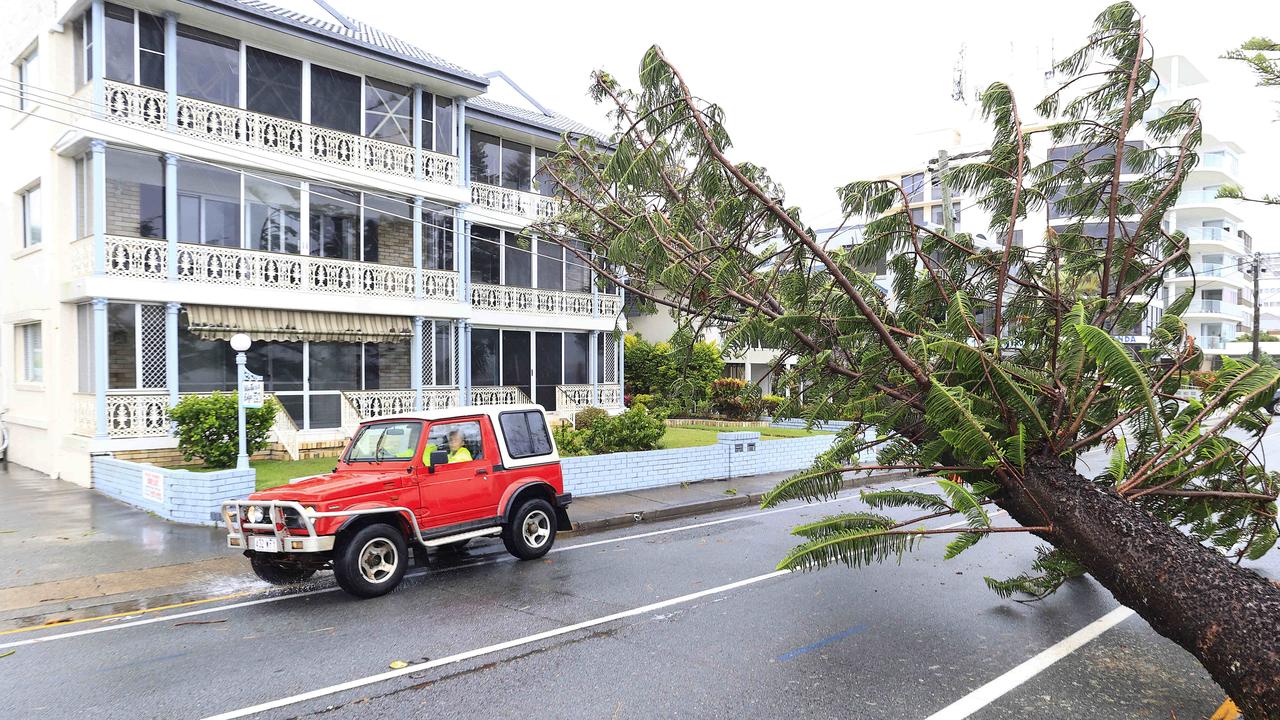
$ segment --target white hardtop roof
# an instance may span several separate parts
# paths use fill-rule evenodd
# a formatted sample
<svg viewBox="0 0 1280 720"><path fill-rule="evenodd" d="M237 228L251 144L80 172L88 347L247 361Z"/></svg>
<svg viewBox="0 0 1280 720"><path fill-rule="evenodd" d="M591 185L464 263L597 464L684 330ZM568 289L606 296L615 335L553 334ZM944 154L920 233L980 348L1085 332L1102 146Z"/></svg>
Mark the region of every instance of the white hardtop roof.
<svg viewBox="0 0 1280 720"><path fill-rule="evenodd" d="M438 409L405 413L370 419L364 422L378 422L409 419L432 421L479 415L487 415L495 420L500 413L507 412L532 410L541 413L545 412L543 406L536 404L529 403L525 404L481 405L458 406Z"/></svg>

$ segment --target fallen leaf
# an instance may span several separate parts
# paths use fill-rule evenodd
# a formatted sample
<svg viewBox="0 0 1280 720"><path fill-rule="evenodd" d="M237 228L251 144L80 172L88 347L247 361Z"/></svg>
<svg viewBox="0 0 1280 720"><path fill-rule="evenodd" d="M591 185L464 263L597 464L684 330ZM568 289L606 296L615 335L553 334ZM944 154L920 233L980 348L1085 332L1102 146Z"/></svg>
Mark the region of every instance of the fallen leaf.
<svg viewBox="0 0 1280 720"><path fill-rule="evenodd" d="M409 663L405 661L401 660L396 660L389 663L389 668L394 669L401 669L407 667Z"/></svg>
<svg viewBox="0 0 1280 720"><path fill-rule="evenodd" d="M11 650L9 651L4 653L0 653L0 659L10 656L15 654L16 650Z"/></svg>
<svg viewBox="0 0 1280 720"><path fill-rule="evenodd" d="M186 621L174 624L174 627L177 627L187 625L204 625L225 623L226 619L221 619L217 620L191 621Z"/></svg>

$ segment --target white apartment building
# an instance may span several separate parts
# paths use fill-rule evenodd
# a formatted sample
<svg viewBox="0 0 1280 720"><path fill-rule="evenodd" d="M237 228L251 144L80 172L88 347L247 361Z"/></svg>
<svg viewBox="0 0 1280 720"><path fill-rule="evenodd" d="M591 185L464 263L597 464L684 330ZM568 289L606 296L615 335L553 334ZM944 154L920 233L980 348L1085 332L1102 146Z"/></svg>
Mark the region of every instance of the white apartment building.
<svg viewBox="0 0 1280 720"><path fill-rule="evenodd" d="M0 260L0 403L6 408L14 462L88 485L91 453L131 454L175 447L166 411L185 394L235 390L236 374L228 337L242 331L254 338L247 365L282 404L274 439L292 455L309 445L338 442L360 418L410 409L534 400L553 410L622 405L621 296L560 247L524 231L558 209L542 163L564 135L605 137L547 109L515 87L518 106L485 97L504 74L478 75L347 16L311 17L254 0L43 1L15 6L0 36L12 70L0 83L6 101L4 234L9 244Z"/></svg>

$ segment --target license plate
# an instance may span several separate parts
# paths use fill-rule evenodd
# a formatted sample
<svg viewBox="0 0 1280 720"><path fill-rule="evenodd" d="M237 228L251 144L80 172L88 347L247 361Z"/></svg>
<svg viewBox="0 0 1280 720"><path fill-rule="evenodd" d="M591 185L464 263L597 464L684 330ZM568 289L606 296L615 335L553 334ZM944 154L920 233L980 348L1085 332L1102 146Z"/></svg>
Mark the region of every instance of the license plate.
<svg viewBox="0 0 1280 720"><path fill-rule="evenodd" d="M270 552L272 553L279 552L279 542L277 538L265 536L253 536L251 539L251 550L258 552Z"/></svg>

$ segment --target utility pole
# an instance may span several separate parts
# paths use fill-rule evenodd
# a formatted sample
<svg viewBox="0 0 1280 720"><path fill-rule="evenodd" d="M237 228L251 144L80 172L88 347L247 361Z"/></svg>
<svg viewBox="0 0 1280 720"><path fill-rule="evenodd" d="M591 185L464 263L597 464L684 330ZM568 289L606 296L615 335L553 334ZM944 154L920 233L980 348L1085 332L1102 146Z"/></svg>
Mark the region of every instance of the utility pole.
<svg viewBox="0 0 1280 720"><path fill-rule="evenodd" d="M1260 360L1260 293L1261 253L1255 252L1252 258L1253 294L1252 348L1251 359L1256 363Z"/></svg>
<svg viewBox="0 0 1280 720"><path fill-rule="evenodd" d="M952 201L951 190L945 174L949 166L949 154L945 149L941 149L938 154L936 171L938 179L942 205L942 211L944 234L948 237L954 237L954 217L952 211Z"/></svg>

